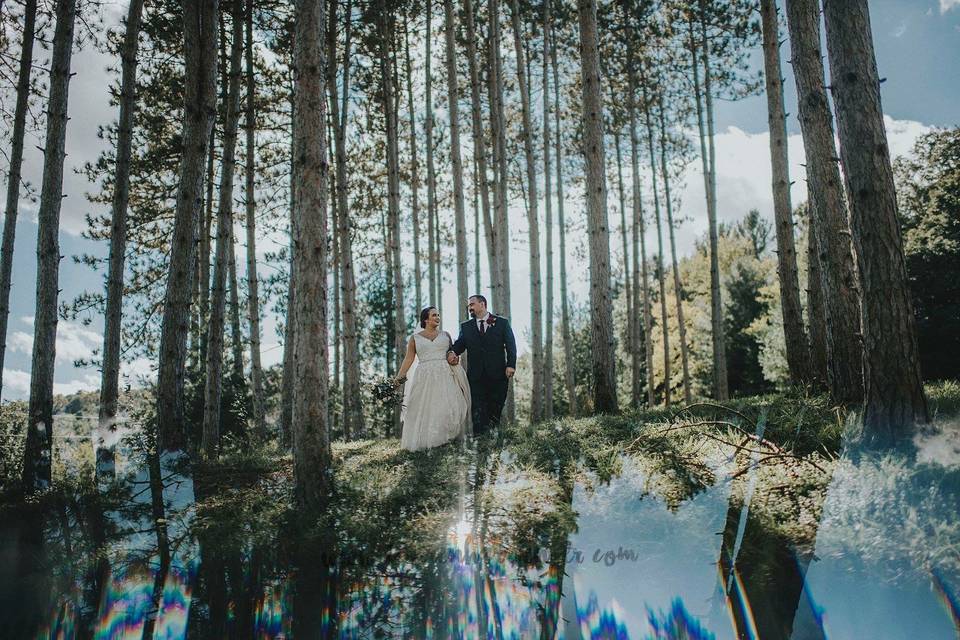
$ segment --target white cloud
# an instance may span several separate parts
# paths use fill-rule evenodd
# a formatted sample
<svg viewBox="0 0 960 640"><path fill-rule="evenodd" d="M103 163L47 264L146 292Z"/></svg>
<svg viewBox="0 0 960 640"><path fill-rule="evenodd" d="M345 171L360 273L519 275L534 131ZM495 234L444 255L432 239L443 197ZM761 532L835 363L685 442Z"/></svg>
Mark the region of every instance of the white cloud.
<svg viewBox="0 0 960 640"><path fill-rule="evenodd" d="M103 340L102 335L79 323L62 321L58 321L56 344L56 362L61 363L71 364L78 359L89 359L100 346ZM24 331L16 331L9 336L8 345L12 352L27 354L32 354L33 335ZM32 317L22 319L31 326L34 322Z"/></svg>
<svg viewBox="0 0 960 640"><path fill-rule="evenodd" d="M940 0L939 5L940 9L940 13L943 14L952 9L960 6L960 0Z"/></svg>
<svg viewBox="0 0 960 640"><path fill-rule="evenodd" d="M4 368L2 372L3 388L3 394L5 399L18 398L24 398L29 394L30 378L30 373L22 370Z"/></svg>
<svg viewBox="0 0 960 640"><path fill-rule="evenodd" d="M99 373L89 372L80 377L63 383L54 383L53 388L55 394L67 395L75 393L79 391L89 391L98 389L100 385L100 377Z"/></svg>

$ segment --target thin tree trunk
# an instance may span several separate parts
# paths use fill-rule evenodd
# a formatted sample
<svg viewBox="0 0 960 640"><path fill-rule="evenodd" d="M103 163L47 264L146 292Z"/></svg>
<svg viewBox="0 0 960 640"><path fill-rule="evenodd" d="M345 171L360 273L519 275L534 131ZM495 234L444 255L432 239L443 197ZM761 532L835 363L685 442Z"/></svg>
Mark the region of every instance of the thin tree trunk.
<svg viewBox="0 0 960 640"><path fill-rule="evenodd" d="M261 359L260 309L256 251L256 197L255 193L256 145L255 133L256 127L255 97L256 91L253 51L253 0L246 0L245 21L246 95L246 183L246 274L248 294L248 316L250 335L251 373L253 417L258 440L265 441L267 437L264 400L263 373Z"/></svg>
<svg viewBox="0 0 960 640"><path fill-rule="evenodd" d="M467 58L471 92L471 117L474 158L477 168L480 197L488 260L488 268L490 276L490 289L497 291L499 279L498 237L492 221L487 164L487 151L481 117L481 87L477 60L478 56L476 47L477 37L473 7L473 0L463 0L464 16L466 31ZM479 270L479 260L476 268Z"/></svg>
<svg viewBox="0 0 960 640"><path fill-rule="evenodd" d="M594 410L599 413L617 413L618 409L615 368L615 341L613 330L610 272L609 232L606 205L606 189L602 111L598 46L596 0L578 0L579 27L580 34L583 116L583 146L586 165L586 190L590 264L591 338L594 385Z"/></svg>
<svg viewBox="0 0 960 640"><path fill-rule="evenodd" d="M236 264L236 242L235 231L231 223L229 246L229 263L231 340L232 354L231 362L232 370L231 374L235 385L242 384L244 379L243 352L243 342L240 315L239 291Z"/></svg>
<svg viewBox="0 0 960 640"><path fill-rule="evenodd" d="M673 276L678 328L681 351L681 362L683 381L684 402L689 405L692 401L689 367L689 355L686 334L686 327L682 302L683 297L677 256L672 208L672 198L670 188L669 169L667 159L667 134L662 94L658 94L658 109L660 129L660 159L664 190L666 220L669 236Z"/></svg>
<svg viewBox="0 0 960 640"><path fill-rule="evenodd" d="M451 167L453 178L455 217L457 276L458 302L456 307L458 311L457 320L459 324L461 311L465 306L465 302L468 296L467 247L463 175L460 141L458 84L456 74L456 45L455 41L456 29L452 0L444 0L448 107L450 123Z"/></svg>
<svg viewBox="0 0 960 640"><path fill-rule="evenodd" d="M479 292L481 288L480 250L480 221L481 215L479 190L480 192L480 180L479 175L478 164L475 160L472 164L473 170L473 191L472 195L474 220L474 291Z"/></svg>
<svg viewBox="0 0 960 640"><path fill-rule="evenodd" d="M503 80L499 11L499 0L490 0L488 7L488 37L489 49L488 80L491 120L491 134L494 152L495 192L495 204L493 226L496 230L498 269L499 274L494 293L494 305L500 315L509 316L511 307L509 257L508 171L503 93L504 93Z"/></svg>
<svg viewBox="0 0 960 640"><path fill-rule="evenodd" d="M198 238L197 268L198 272L197 277L199 307L197 315L198 320L196 329L199 333L199 352L196 364L198 371L203 367L206 359L206 345L209 315L211 244L212 239L215 168L216 126L211 131L205 181L205 197L202 207L202 216Z"/></svg>
<svg viewBox="0 0 960 640"><path fill-rule="evenodd" d="M186 342L189 323L196 229L202 201L201 197L207 148L216 114L217 60L217 24L218 0L209 0L203 3L184 3L185 63L186 70L183 133L182 138L184 142L170 251L170 266L166 287L160 344L157 392L157 419L160 450L182 450L186 444L186 430L184 420L184 371Z"/></svg>
<svg viewBox="0 0 960 640"><path fill-rule="evenodd" d="M704 74L703 88L709 160L706 164L707 170L708 197L707 202L709 229L711 288L711 310L713 361L714 395L716 400L724 401L729 397L722 298L719 273L719 246L717 212L717 198L712 85L712 74L706 24L706 0L699 0L701 41L700 50ZM699 84L695 78L696 87L699 92ZM698 68L696 59L693 66ZM699 113L699 96L697 100Z"/></svg>
<svg viewBox="0 0 960 640"><path fill-rule="evenodd" d="M127 211L129 199L130 168L134 118L136 106L136 84L138 40L144 0L132 0L128 8L125 35L121 50L121 71L120 112L117 131L114 189L112 201L110 253L104 320L104 343L98 423L97 458L97 473L103 471L112 478L114 464L113 443L103 446L109 438L108 432L116 431L114 423L118 408L121 343L121 328L125 256L127 236Z"/></svg>
<svg viewBox="0 0 960 640"><path fill-rule="evenodd" d="M409 136L411 163L410 169L411 175L410 181L411 193L411 211L413 231L415 304L418 310L423 306L420 227L419 174L419 164L416 141L416 124L412 77L413 73L409 47L409 17L404 13L405 24L404 37L406 84L410 132Z"/></svg>
<svg viewBox="0 0 960 640"><path fill-rule="evenodd" d="M427 0L425 11L426 22L425 31L425 105L426 112L425 127L425 137L427 168L427 205L428 227L428 268L429 304L437 305L439 286L438 282L439 270L437 258L436 233L435 227L436 217L436 173L433 152L434 139L433 134L434 121L432 99L432 0Z"/></svg>
<svg viewBox="0 0 960 640"><path fill-rule="evenodd" d="M623 164L621 140L621 135L619 127L614 127L614 146L616 153L618 200L620 216L620 228L624 290L626 298L626 329L624 341L625 348L629 351L636 350L636 346L633 342L630 319L633 313L633 293L631 285L630 262L628 243L628 228L626 214L626 200L623 176Z"/></svg>
<svg viewBox="0 0 960 640"><path fill-rule="evenodd" d="M293 257L295 253L295 239L297 235L296 229L297 195L299 189L298 166L296 159L297 121L292 115L294 107L292 87L290 93L291 120L289 205L290 209L288 283L286 306L287 316L284 325L279 422L281 442L285 449L292 447L292 412L294 375L293 340L293 312L295 308L295 289Z"/></svg>
<svg viewBox="0 0 960 640"><path fill-rule="evenodd" d="M229 74L223 142L222 168L220 177L216 243L213 267L213 277L205 370L204 406L201 454L208 459L216 459L219 453L223 370L224 337L227 290L231 259L233 253L233 193L235 169L235 156L239 118L241 71L243 47L243 25L240 0L234 0L232 7L232 36L229 66Z"/></svg>
<svg viewBox="0 0 960 640"><path fill-rule="evenodd" d="M633 61L632 47L628 53L630 60L628 64L629 116L630 123L633 227L633 239L634 300L639 301L641 290L643 299L642 324L643 343L646 373L647 403L651 409L654 405L653 354L651 347L652 329L652 314L648 284L646 242L645 238L646 230L642 207L639 157L640 153L640 145L637 127L636 104L636 78ZM633 356L633 366L634 376L633 393L635 406L640 407L640 356L634 349ZM641 318L637 317L634 325L635 345L639 343L639 334L641 330ZM655 171L652 176L655 182Z"/></svg>
<svg viewBox="0 0 960 640"><path fill-rule="evenodd" d="M556 165L558 225L559 229L559 262L562 336L564 353L564 377L569 406L570 415L575 416L579 414L579 405L576 390L576 381L574 371L571 322L570 317L566 260L566 232L563 182L563 162L561 130L559 71L557 57L557 43L555 37L551 44L551 63L553 79L554 103Z"/></svg>
<svg viewBox="0 0 960 640"><path fill-rule="evenodd" d="M654 128L650 112L650 101L647 94L647 79L643 76L641 83L643 92L644 112L653 191L658 252L656 258L656 268L659 286L660 310L663 340L664 376L664 404L667 409L671 406L671 359L669 341L669 329L667 312L665 271L663 261L663 238L661 222L661 211L659 195L657 184L657 166L654 142Z"/></svg>
<svg viewBox="0 0 960 640"><path fill-rule="evenodd" d="M392 271L393 309L393 353L395 360L393 371L398 370L405 352L405 339L406 327L404 311L404 298L400 242L399 162L396 102L394 96L394 88L392 32L389 22L390 18L387 14L385 5L380 20L381 55L380 64L383 99L386 123L388 194L388 235L389 261ZM394 429L399 429L399 412L395 412ZM432 155L428 147L428 173ZM433 114L428 113L428 123Z"/></svg>
<svg viewBox="0 0 960 640"><path fill-rule="evenodd" d="M334 82L328 89L335 134L337 207L343 214L338 217L336 230L340 253L340 286L344 359L343 401L344 405L344 438L364 437L365 430L360 383L359 341L356 313L357 306L356 279L353 258L350 216L345 213L349 210L346 144L346 130L348 121L351 42L351 22L352 2L348 1L345 15L346 33L342 66L342 92L339 97L339 105ZM415 208L414 225L418 224ZM414 169L414 185L418 181ZM415 193L414 203L417 208L417 198Z"/></svg>
<svg viewBox="0 0 960 640"><path fill-rule="evenodd" d="M519 5L517 0L511 0L511 17L515 52L517 59L518 82L521 96L522 126L522 134L526 166L528 209L529 256L531 305L531 360L532 380L531 403L531 422L538 422L543 419L544 381L542 328L543 324L542 289L538 208L539 197L537 187L536 162L533 144L533 129L528 81L529 74L526 70L526 54L524 50Z"/></svg>
<svg viewBox="0 0 960 640"><path fill-rule="evenodd" d="M51 482L53 419L53 391L58 310L57 305L59 289L59 235L60 213L63 196L63 174L71 61L77 0L58 0L56 7L56 23L50 67L49 93L43 169L38 220L36 300L26 441L22 474L22 485L25 492L31 493L48 488Z"/></svg>
<svg viewBox="0 0 960 640"><path fill-rule="evenodd" d="M929 421L921 373L912 302L908 285L896 196L883 116L868 4L865 0L852 0L841 7L824 6L825 27L841 154L851 213L851 226L863 290L862 316L864 347L864 423L866 439L875 445L886 446L909 440L914 434L915 424Z"/></svg>
<svg viewBox="0 0 960 640"><path fill-rule="evenodd" d="M312 511L319 511L326 503L332 483L330 462L328 399L327 282L327 156L325 131L326 113L325 89L326 61L323 48L325 23L325 0L295 0L293 65L294 75L294 126L297 136L294 141L298 183L295 214L294 265L295 306L292 310L295 372L293 395L292 423L295 494L298 504Z"/></svg>
<svg viewBox="0 0 960 640"><path fill-rule="evenodd" d="M807 284L807 307L810 341L810 357L812 369L812 380L816 390L821 391L828 390L829 368L828 358L826 312L824 308L824 279L821 273L821 253L812 218L815 214L809 211L810 221L808 227L808 261Z"/></svg>
<svg viewBox="0 0 960 640"><path fill-rule="evenodd" d="M5 357L7 328L10 308L9 303L13 264L16 226L18 217L26 118L29 102L36 26L37 0L27 0L24 4L24 29L21 43L17 85L17 95L11 135L12 143L9 159L7 187L2 244L0 248L0 391L2 391L3 369Z"/></svg>
<svg viewBox="0 0 960 640"><path fill-rule="evenodd" d="M801 386L811 380L811 372L809 354L803 323L799 287L790 186L786 121L780 53L780 36L776 0L761 0L760 5L762 24L765 81L768 111L772 173L772 186L777 246L778 273L788 369L793 383Z"/></svg>
<svg viewBox="0 0 960 640"><path fill-rule="evenodd" d="M551 139L549 119L551 107L549 95L549 70L548 66L551 31L551 0L544 0L543 5L542 91L543 109L543 136L542 145L544 160L544 190L546 253L546 319L544 349L544 419L550 422L554 417L554 390L553 383L554 361L553 351L554 327L554 269L552 199L550 155L550 145Z"/></svg>
<svg viewBox="0 0 960 640"><path fill-rule="evenodd" d="M800 124L804 142L812 232L818 249L825 319L829 386L834 399L839 402L860 402L863 398L863 384L860 295L856 271L857 267L852 245L834 138L833 122L825 86L820 35L819 3L815 0L792 0L786 4L794 75L797 86Z"/></svg>

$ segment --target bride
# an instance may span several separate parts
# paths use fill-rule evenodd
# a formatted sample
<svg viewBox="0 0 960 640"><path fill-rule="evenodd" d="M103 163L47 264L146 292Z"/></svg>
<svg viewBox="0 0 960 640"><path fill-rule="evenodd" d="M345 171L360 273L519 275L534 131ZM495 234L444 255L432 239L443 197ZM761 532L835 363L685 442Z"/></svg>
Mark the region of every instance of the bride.
<svg viewBox="0 0 960 640"><path fill-rule="evenodd" d="M440 330L440 315L435 307L430 306L422 310L420 316L421 331L413 334L408 341L406 353L396 379L397 384L401 384L414 362L415 356L418 361L405 390L405 400L403 408L401 446L411 452L441 445L465 434L469 424L471 412L471 398L468 380L461 364L452 365L447 362L447 353L453 344L449 333Z"/></svg>

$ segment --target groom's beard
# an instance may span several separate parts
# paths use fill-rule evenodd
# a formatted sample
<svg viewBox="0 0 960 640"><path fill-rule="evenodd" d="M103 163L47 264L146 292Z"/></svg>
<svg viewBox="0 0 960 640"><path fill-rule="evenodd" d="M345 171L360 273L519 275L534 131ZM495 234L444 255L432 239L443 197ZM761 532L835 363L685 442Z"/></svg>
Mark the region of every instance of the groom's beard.
<svg viewBox="0 0 960 640"><path fill-rule="evenodd" d="M472 319L476 319L477 317L476 313L472 310L468 310L469 314L469 315Z"/></svg>

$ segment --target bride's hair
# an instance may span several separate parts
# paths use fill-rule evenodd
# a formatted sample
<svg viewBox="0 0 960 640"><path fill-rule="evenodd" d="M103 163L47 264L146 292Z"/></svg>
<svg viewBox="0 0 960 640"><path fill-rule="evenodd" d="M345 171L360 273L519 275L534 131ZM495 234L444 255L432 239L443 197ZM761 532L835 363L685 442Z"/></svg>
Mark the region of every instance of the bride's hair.
<svg viewBox="0 0 960 640"><path fill-rule="evenodd" d="M425 328L428 319L430 315L431 310L435 310L437 308L433 306L428 306L423 309L420 313L420 324L421 328Z"/></svg>

